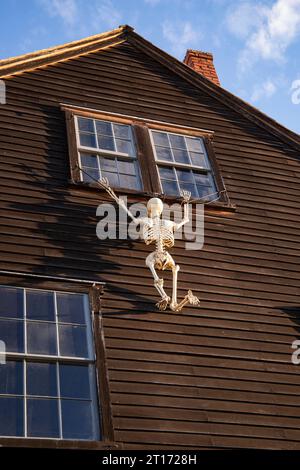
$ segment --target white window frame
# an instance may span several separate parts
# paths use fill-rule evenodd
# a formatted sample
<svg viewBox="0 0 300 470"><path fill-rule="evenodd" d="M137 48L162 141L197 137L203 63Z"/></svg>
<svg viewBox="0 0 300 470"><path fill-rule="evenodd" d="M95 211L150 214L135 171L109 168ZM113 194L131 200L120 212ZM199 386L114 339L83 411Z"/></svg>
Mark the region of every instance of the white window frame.
<svg viewBox="0 0 300 470"><path fill-rule="evenodd" d="M63 364L94 366L94 374L91 385L92 393L90 401L93 403L94 407L93 411L94 415L93 426L98 425L98 429L94 429L95 434L101 436L100 421L98 403L96 376L97 372L96 367L96 354L93 339L93 318L94 314L89 305L89 294L80 292L73 292L57 290L22 287L14 285L1 284L0 287L5 287L23 290L23 298L24 318L15 320L23 322L24 332L24 352L15 352L7 351L8 360L23 362L23 395L1 394L0 397L11 397L22 398L24 401L23 419L24 417L24 434L21 436L10 436L0 435L0 438L6 438L17 439L24 438L28 439L61 440L72 441L77 439L63 437L62 422L62 412L61 401L60 388L59 365ZM27 363L34 361L38 363L37 359L40 359L40 363L51 364L55 364L57 377L57 387L58 395L54 397L43 396L42 398L54 400L57 404L58 408L59 432L59 437L36 437L28 436L27 401L36 397L32 395L27 395ZM56 337L57 355L28 353L27 348L27 313L26 292L31 291L49 292L54 294L54 299L55 321L50 322L46 320L29 320L30 322L45 323L53 323L56 327ZM60 355L59 344L59 324L66 324L72 326L83 326L83 324L62 322L58 323L57 304L57 293L61 294L76 295L84 295L85 326L87 330L87 341L88 357L82 357L66 356ZM9 321L9 317L3 317L3 320L7 319ZM85 443L85 439L78 439Z"/></svg>
<svg viewBox="0 0 300 470"><path fill-rule="evenodd" d="M193 178L195 185L194 170L198 173L205 175L207 175L212 182L212 189L216 189L213 193L217 192L217 185L215 179L214 174L209 158L205 144L201 135L198 136L179 133L162 130L156 128L154 129L149 128L150 139L155 160L161 193L163 193L162 183L159 171L159 167L163 166L167 168L175 168L175 172L176 182L180 189L180 186L178 178L176 169L192 170ZM200 139L204 157L207 167L199 166L193 164L190 158L189 151L187 150L189 161L192 163L188 164L177 162L175 160L169 136L169 134L179 136L184 138L186 149L188 149L186 138L195 139ZM160 160L157 155L156 148L153 135L156 132L167 134L169 144L169 148L171 152L174 161Z"/></svg>
<svg viewBox="0 0 300 470"><path fill-rule="evenodd" d="M129 124L125 124L121 122L111 121L108 119L98 119L94 117L82 116L79 114L74 116L76 138L77 154L78 161L80 164L80 179L83 183L83 174L81 170L81 153L90 153L94 154L97 159L97 168L101 179L102 173L100 163L100 157L115 157L120 158L120 160L131 162L134 164L136 174L135 175L137 179L139 186L138 190L143 191L143 184L142 182L140 165L138 160L137 151L137 147L134 134L132 130L132 126ZM133 155L129 155L126 153L119 152L117 151L105 150L100 149L98 145L98 139L96 129L96 121L108 122L111 124L125 125L129 128L130 136L130 140L133 151ZM97 148L93 147L83 146L80 143L80 134L78 122L78 118L92 120L93 123L94 133L97 145ZM114 144L116 140L113 125L112 126L112 131ZM120 186L120 189L132 189L130 188L124 188ZM119 173L117 170L116 174L119 178Z"/></svg>

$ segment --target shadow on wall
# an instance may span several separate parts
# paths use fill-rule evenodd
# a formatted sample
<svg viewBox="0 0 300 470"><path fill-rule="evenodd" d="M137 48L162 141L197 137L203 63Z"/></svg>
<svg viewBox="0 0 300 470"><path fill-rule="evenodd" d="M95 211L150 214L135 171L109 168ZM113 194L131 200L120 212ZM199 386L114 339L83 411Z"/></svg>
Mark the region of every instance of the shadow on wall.
<svg viewBox="0 0 300 470"><path fill-rule="evenodd" d="M96 235L96 226L100 219L96 217L96 209L101 201L108 202L101 191L98 196L94 190L76 188L70 184L69 163L64 113L55 106L38 106L38 111L43 114L38 125L42 122L44 135L32 144L32 160L27 163L15 163L14 168L25 176L15 193L20 202L11 203L10 208L18 212L22 229L13 235L15 246L15 255L20 271L37 274L107 282L105 292L117 290L118 296L128 299L134 303L136 309L143 308L150 301L146 297L137 294L134 288L118 287L115 282L106 281L114 274L116 279L124 277L122 270L126 264L126 260L121 264L118 260L118 249L132 250L134 243L129 240L99 240ZM10 238L7 234L8 243ZM27 255L25 260L23 254Z"/></svg>

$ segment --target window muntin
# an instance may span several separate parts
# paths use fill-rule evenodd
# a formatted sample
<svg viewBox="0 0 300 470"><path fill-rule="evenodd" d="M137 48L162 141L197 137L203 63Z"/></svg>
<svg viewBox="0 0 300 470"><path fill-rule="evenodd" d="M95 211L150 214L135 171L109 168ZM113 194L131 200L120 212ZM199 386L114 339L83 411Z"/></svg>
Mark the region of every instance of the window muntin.
<svg viewBox="0 0 300 470"><path fill-rule="evenodd" d="M136 154L136 149L131 126L117 123L76 116L77 130L77 144L79 155L81 171L81 180L85 182L92 182L103 177L108 178L111 186L129 189L141 190L141 182L139 165Z"/></svg>
<svg viewBox="0 0 300 470"><path fill-rule="evenodd" d="M92 331L89 308L88 295L53 291L47 291L0 286L0 298L1 302L0 320L18 324L18 341L7 341L1 330L1 339L5 341L8 358L6 364L0 365L0 436L65 439L92 440L99 440L99 424L95 374L95 356L92 344ZM10 332L8 327L6 334L13 336Z"/></svg>
<svg viewBox="0 0 300 470"><path fill-rule="evenodd" d="M154 152L161 184L162 192L167 195L174 196L180 196L180 190L186 190L190 191L193 198L203 198L209 200L213 196L214 200L217 191L211 167L203 139L200 137L195 137L162 131L150 130Z"/></svg>

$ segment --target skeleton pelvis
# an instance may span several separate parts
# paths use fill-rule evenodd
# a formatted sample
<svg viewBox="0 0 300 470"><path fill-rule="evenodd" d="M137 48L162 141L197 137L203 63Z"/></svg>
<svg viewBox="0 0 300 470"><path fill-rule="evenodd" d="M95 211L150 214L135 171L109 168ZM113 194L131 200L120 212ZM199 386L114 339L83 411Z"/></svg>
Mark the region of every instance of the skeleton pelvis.
<svg viewBox="0 0 300 470"><path fill-rule="evenodd" d="M155 269L160 270L172 269L173 265L174 267L174 262L170 254L166 252L162 253L156 252L154 258L154 265Z"/></svg>

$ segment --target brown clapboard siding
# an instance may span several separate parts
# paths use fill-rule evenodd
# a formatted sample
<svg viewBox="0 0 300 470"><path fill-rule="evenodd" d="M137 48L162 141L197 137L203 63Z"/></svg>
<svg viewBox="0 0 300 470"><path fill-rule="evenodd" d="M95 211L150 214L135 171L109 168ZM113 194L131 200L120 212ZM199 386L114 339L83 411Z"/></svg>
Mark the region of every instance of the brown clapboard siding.
<svg viewBox="0 0 300 470"><path fill-rule="evenodd" d="M251 448L300 449L300 381L297 367L291 363L291 343L299 337L300 322L297 313L300 304L299 235L299 153L295 148L198 87L192 85L133 46L127 43L20 74L7 80L7 105L0 107L0 170L1 174L0 269L90 279L107 282L102 302L103 323L112 407L112 419L116 442L128 449ZM70 184L68 153L65 117L60 108L61 103L214 131L213 145L230 199L237 207L236 212L219 212L207 206L205 224L205 246L200 252L185 251L183 241L177 241L171 253L181 266L179 274L179 293L181 298L190 287L201 299L200 308L187 308L181 313L157 312L154 306L156 296L151 277L143 262L149 249L140 242L122 241L99 241L95 235L97 204L108 199L102 192ZM130 195L131 202L144 200L140 195ZM170 287L169 274L165 286Z"/></svg>

